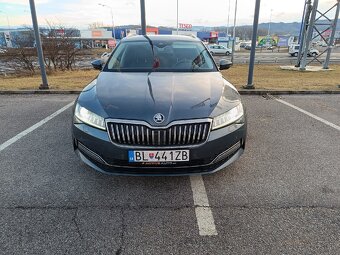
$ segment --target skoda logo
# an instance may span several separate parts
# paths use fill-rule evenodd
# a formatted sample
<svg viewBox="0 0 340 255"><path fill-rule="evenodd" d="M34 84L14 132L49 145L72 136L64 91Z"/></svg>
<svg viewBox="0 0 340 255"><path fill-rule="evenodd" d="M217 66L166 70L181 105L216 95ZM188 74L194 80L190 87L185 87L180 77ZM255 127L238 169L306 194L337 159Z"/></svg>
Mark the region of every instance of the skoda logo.
<svg viewBox="0 0 340 255"><path fill-rule="evenodd" d="M163 114L159 113L158 113L154 115L153 119L155 123L160 124L164 122L165 118Z"/></svg>

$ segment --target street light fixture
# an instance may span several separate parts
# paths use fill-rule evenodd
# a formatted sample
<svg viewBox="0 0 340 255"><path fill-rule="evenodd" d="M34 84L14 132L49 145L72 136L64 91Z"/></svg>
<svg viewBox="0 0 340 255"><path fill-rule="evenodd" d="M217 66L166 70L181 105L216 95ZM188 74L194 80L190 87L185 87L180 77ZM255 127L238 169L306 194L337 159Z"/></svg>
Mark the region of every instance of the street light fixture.
<svg viewBox="0 0 340 255"><path fill-rule="evenodd" d="M113 19L113 12L112 7L104 4L99 3L98 5L103 6L101 7L106 7L110 8L111 17L112 25L112 30L113 38L116 39L115 36L114 22Z"/></svg>

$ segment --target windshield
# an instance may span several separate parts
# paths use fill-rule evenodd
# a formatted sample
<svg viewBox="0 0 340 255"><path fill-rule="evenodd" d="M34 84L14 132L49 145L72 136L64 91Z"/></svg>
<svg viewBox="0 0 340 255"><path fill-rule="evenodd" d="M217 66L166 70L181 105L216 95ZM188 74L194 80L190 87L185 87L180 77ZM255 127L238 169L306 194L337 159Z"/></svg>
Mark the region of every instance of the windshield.
<svg viewBox="0 0 340 255"><path fill-rule="evenodd" d="M133 41L120 43L105 67L103 71L122 72L194 72L192 71L202 72L217 71L215 64L203 44L199 42L185 41L172 41L168 42L162 40L158 41L154 40L148 40L146 41Z"/></svg>

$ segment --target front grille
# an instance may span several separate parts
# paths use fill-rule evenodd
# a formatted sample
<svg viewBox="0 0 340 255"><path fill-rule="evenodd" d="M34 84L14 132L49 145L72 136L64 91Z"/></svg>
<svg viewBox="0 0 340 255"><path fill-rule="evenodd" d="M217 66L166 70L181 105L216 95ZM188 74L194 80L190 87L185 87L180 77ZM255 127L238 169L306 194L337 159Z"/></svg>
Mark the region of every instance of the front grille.
<svg viewBox="0 0 340 255"><path fill-rule="evenodd" d="M166 147L177 146L196 145L205 142L210 131L210 122L187 123L183 124L175 124L169 127L161 129L156 127L152 128L144 124L108 122L107 127L112 142L123 145L140 146L161 146Z"/></svg>

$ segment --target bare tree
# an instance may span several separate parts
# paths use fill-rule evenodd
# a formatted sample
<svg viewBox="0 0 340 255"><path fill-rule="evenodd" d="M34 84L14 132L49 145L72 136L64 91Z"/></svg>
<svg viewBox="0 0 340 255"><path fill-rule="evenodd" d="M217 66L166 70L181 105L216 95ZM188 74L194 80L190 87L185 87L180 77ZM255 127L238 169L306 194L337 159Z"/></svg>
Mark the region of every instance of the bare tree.
<svg viewBox="0 0 340 255"><path fill-rule="evenodd" d="M11 67L17 72L32 74L36 73L35 72L35 63L37 60L37 56L36 51L34 47L35 41L34 34L32 30L22 32L19 34L12 35L12 40L11 38L12 43L16 48L10 51L9 52L8 57L10 57L9 61Z"/></svg>
<svg viewBox="0 0 340 255"><path fill-rule="evenodd" d="M80 49L76 44L75 38L77 35L77 30L73 29L67 29L61 26L52 26L50 23L47 31L42 35L43 47L45 59L45 63L48 69L61 70L69 70L73 69L76 60L76 56Z"/></svg>

